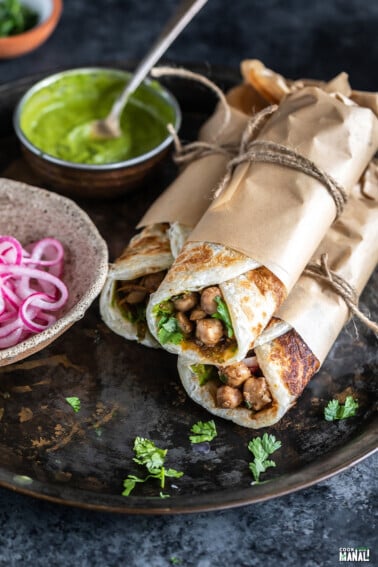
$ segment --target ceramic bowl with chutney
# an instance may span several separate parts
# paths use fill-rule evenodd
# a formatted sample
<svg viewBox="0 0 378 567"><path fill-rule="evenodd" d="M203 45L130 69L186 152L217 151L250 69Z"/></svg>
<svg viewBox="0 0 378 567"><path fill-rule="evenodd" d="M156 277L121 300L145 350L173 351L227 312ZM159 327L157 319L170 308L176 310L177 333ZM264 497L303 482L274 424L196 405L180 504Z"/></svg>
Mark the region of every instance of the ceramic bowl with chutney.
<svg viewBox="0 0 378 567"><path fill-rule="evenodd" d="M121 116L121 138L102 140L93 138L91 127L94 121L107 116L113 103L131 76L129 72L103 68L85 68L65 71L48 77L39 82L26 92L18 104L14 116L14 126L27 162L53 189L73 197L111 198L129 191L136 187L154 167L168 152L172 139L167 127L171 123L177 132L181 123L181 113L178 103L171 93L158 82L146 79L130 97Z"/></svg>

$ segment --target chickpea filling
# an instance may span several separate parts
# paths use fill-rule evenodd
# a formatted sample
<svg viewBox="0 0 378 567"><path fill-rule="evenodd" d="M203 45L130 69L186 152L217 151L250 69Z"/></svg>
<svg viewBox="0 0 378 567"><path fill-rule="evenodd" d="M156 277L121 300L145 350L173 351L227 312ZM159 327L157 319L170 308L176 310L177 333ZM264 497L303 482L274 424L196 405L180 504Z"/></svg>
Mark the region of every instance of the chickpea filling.
<svg viewBox="0 0 378 567"><path fill-rule="evenodd" d="M150 274L128 281L117 281L115 287L115 301L119 309L125 318L132 323L135 323L137 327L137 336L139 340L143 339L147 333L146 313L146 309L150 294L156 291L166 274L165 270Z"/></svg>
<svg viewBox="0 0 378 567"><path fill-rule="evenodd" d="M159 337L162 343L171 342L177 344L183 340L194 342L198 346L205 349L209 348L221 350L225 350L236 344L231 319L219 286L210 286L199 292L185 292L170 299L157 307Z"/></svg>
<svg viewBox="0 0 378 567"><path fill-rule="evenodd" d="M256 412L266 408L272 404L272 398L268 384L259 367L257 360L252 350L244 361L225 366L212 367L207 365L195 365L191 367L192 371L196 374L201 387L209 380L215 380L217 387L215 394L216 403L217 407L225 409L233 409L239 407L245 407Z"/></svg>

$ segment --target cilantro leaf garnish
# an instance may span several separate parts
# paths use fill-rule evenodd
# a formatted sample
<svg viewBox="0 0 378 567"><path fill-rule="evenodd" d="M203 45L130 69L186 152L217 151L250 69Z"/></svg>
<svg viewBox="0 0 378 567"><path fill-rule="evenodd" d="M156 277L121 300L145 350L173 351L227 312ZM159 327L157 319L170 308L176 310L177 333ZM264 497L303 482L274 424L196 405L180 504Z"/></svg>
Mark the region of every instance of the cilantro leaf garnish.
<svg viewBox="0 0 378 567"><path fill-rule="evenodd" d="M145 466L150 473L162 467L168 450L159 449L152 441L141 437L136 437L134 444L134 450L136 457L132 459L137 463Z"/></svg>
<svg viewBox="0 0 378 567"><path fill-rule="evenodd" d="M16 35L21 33L27 31L37 25L38 21L38 15L34 10L20 2L20 0L3 0L0 3L0 38Z"/></svg>
<svg viewBox="0 0 378 567"><path fill-rule="evenodd" d="M234 332L231 319L228 308L225 302L220 296L215 296L214 300L217 304L217 312L211 315L211 317L216 318L220 320L225 324L228 338L232 338L234 336Z"/></svg>
<svg viewBox="0 0 378 567"><path fill-rule="evenodd" d="M79 398L75 396L71 397L66 397L65 399L67 403L71 406L75 413L79 412L81 408L81 402Z"/></svg>
<svg viewBox="0 0 378 567"><path fill-rule="evenodd" d="M173 314L174 308L173 304L168 300L161 303L154 307L153 311L156 315L158 322L158 338L161 344L165 344L169 342L174 344L178 344L182 341L184 337L181 331L176 318Z"/></svg>
<svg viewBox="0 0 378 567"><path fill-rule="evenodd" d="M183 338L183 334L180 329L178 323L177 319L173 316L168 317L164 316L159 320L158 327L158 337L161 344L165 344L168 342L175 344L179 344Z"/></svg>
<svg viewBox="0 0 378 567"><path fill-rule="evenodd" d="M260 474L266 471L268 468L276 466L275 462L267 459L269 456L281 447L281 442L274 437L276 436L265 434L261 437L257 437L250 441L248 448L254 457L254 461L249 464L249 466L254 478L253 484L260 484Z"/></svg>
<svg viewBox="0 0 378 567"><path fill-rule="evenodd" d="M121 494L128 497L135 487L137 483L143 483L152 478L160 480L160 488L164 489L165 483L165 479L168 477L179 478L185 473L170 468L166 469L163 465L164 465L167 449L160 449L150 440L140 437L136 437L134 444L134 448L135 456L133 460L140 465L145 466L149 474L143 478L138 477L134 475L129 475L124 481L124 490ZM159 496L162 498L170 497L161 491Z"/></svg>
<svg viewBox="0 0 378 567"><path fill-rule="evenodd" d="M195 435L188 436L191 443L199 443L207 441L211 441L217 436L217 432L215 422L211 420L207 422L200 421L193 425L190 431Z"/></svg>
<svg viewBox="0 0 378 567"><path fill-rule="evenodd" d="M330 421L346 419L355 416L357 410L359 406L358 401L354 400L352 396L347 396L344 404L340 404L338 400L334 399L329 401L328 405L324 409L324 416L325 420Z"/></svg>
<svg viewBox="0 0 378 567"><path fill-rule="evenodd" d="M216 373L215 368L213 365L198 364L191 365L191 370L196 376L198 380L200 386L202 386L207 383L210 379L214 377L215 373Z"/></svg>

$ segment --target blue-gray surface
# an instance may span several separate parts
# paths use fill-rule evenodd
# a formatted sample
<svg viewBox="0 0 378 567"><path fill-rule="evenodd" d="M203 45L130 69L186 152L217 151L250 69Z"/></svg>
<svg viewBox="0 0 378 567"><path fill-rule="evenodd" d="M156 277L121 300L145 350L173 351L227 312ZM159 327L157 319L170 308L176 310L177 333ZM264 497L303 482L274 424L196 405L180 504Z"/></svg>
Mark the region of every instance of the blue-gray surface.
<svg viewBox="0 0 378 567"><path fill-rule="evenodd" d="M376 457L371 458L329 480L297 493L268 502L229 511L169 517L143 517L117 516L60 507L0 489L0 566L58 566L103 567L123 565L129 567L159 567L173 565L204 567L279 565L298 567L333 566L339 564L338 547L368 546L371 553L371 564L377 564L375 515L377 510ZM354 0L236 0L211 0L167 54L167 58L181 63L201 61L213 65L237 66L242 58L257 57L289 77L310 76L317 78L330 78L342 69L348 72L355 88L378 90L376 29L378 25L378 1ZM0 84L34 72L78 65L136 60L142 55L177 2L173 0L91 0L65 0L63 17L53 36L40 48L31 54L18 59L0 62Z"/></svg>

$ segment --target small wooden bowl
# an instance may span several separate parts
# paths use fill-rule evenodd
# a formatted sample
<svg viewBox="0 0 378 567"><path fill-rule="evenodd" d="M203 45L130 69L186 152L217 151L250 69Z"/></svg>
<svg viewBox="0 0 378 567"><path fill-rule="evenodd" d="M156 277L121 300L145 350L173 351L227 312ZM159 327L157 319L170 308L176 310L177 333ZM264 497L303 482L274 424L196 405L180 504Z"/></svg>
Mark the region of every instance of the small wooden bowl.
<svg viewBox="0 0 378 567"><path fill-rule="evenodd" d="M56 190L71 197L98 198L112 198L128 192L137 187L146 176L166 155L174 137L167 132L165 140L148 152L125 161L98 165L69 162L45 153L31 142L24 133L21 126L21 120L23 108L34 94L40 90L46 88L66 75L99 72L105 72L127 79L131 76L128 72L114 69L94 68L83 68L64 71L43 79L28 90L19 102L14 113L14 125L16 133L21 143L21 148L27 162L38 175ZM156 96L160 97L172 110L174 117L173 125L177 132L181 124L181 112L178 102L166 88L160 85L159 93L151 86L151 82L147 78L143 84Z"/></svg>
<svg viewBox="0 0 378 567"><path fill-rule="evenodd" d="M0 58L13 58L27 53L39 47L51 35L57 24L60 18L62 10L62 0L33 0L27 3L38 15L38 24L26 32L8 37L0 38Z"/></svg>
<svg viewBox="0 0 378 567"><path fill-rule="evenodd" d="M54 237L61 241L64 247L65 255L63 280L69 290L69 297L56 322L44 331L33 335L15 346L0 350L0 367L25 358L39 351L52 342L63 333L75 322L82 318L88 308L100 292L105 281L108 269L108 253L107 246L97 229L86 213L72 201L58 194L7 179L0 179L0 234L14 236L24 245L48 236Z"/></svg>

